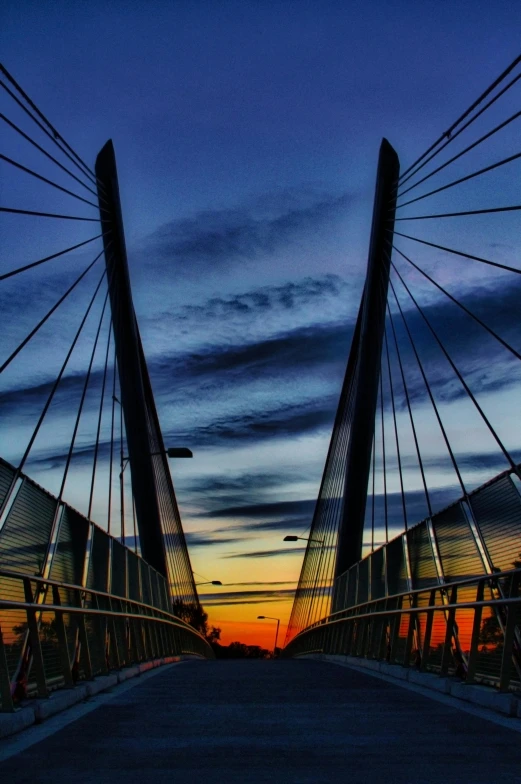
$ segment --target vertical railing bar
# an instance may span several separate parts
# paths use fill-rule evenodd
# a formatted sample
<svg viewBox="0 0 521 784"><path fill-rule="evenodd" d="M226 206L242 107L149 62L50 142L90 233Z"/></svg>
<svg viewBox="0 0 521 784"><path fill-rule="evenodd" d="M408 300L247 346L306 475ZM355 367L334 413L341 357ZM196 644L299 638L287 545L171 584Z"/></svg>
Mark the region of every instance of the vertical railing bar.
<svg viewBox="0 0 521 784"><path fill-rule="evenodd" d="M67 637L63 617L63 612L55 609L55 623L60 655L60 660L66 688L72 688L74 684L73 681L70 661L68 649ZM53 604L61 606L61 599L58 586L52 585Z"/></svg>
<svg viewBox="0 0 521 784"><path fill-rule="evenodd" d="M473 626L471 638L470 650L467 665L467 675L466 680L469 684L475 681L479 643L483 606L475 606L474 611ZM476 598L476 602L483 601L484 596L485 580L480 580L477 587Z"/></svg>

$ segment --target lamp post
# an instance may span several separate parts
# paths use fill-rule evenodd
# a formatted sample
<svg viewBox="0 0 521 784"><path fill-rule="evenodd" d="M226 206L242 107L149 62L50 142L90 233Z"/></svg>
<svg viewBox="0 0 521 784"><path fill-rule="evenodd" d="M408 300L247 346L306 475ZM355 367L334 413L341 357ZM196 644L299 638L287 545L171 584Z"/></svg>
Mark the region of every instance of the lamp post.
<svg viewBox="0 0 521 784"><path fill-rule="evenodd" d="M274 659L276 656L276 652L278 635L280 622L280 619L268 616L259 616L256 618L261 619L269 619L277 621L277 625L276 630L274 647L273 651L273 655Z"/></svg>
<svg viewBox="0 0 521 784"><path fill-rule="evenodd" d="M320 544L320 552L318 560L316 576L313 585L306 622L306 626L308 626L313 604L317 584L319 580L321 563L325 544L325 540L314 539L310 537L301 537L293 535L288 535L284 537L283 541L291 542L301 540Z"/></svg>
<svg viewBox="0 0 521 784"><path fill-rule="evenodd" d="M199 586L209 584L213 585L222 586L222 582L218 580L214 580L212 581L206 581L201 583L197 583L194 585Z"/></svg>

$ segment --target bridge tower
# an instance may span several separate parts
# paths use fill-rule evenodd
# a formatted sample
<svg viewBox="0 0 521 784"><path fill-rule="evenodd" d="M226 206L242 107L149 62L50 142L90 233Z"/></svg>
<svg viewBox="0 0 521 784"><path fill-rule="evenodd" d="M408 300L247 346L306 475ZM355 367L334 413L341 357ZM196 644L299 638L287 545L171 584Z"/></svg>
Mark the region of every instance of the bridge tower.
<svg viewBox="0 0 521 784"><path fill-rule="evenodd" d="M349 441L347 451L343 505L341 516L335 574L339 574L361 559L364 521L376 411L390 269L390 258L396 206L396 190L399 173L399 160L395 150L384 137L381 144L379 155L366 279L357 322L349 357L346 378L342 392L341 407L343 402L351 407Z"/></svg>

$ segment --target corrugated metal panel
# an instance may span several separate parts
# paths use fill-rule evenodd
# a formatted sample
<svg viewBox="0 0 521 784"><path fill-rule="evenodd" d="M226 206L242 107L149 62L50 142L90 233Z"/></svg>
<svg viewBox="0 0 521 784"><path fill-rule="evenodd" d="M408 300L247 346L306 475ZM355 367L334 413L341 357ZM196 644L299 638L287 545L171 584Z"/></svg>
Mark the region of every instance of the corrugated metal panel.
<svg viewBox="0 0 521 784"><path fill-rule="evenodd" d="M356 598L358 575L358 565L356 564L348 570L347 604L345 605L348 607L354 606L356 602Z"/></svg>
<svg viewBox="0 0 521 784"><path fill-rule="evenodd" d="M455 581L470 576L483 574L485 570L478 547L465 514L459 502L433 517L432 522L436 538L444 576L447 581Z"/></svg>
<svg viewBox="0 0 521 784"><path fill-rule="evenodd" d="M141 585L142 595L143 599L142 600L144 604L152 605L152 596L150 582L150 568L146 562L141 559L139 560L140 567Z"/></svg>
<svg viewBox="0 0 521 784"><path fill-rule="evenodd" d="M166 580L162 575L158 574L158 585L160 601L160 606L162 610L169 611L170 609L167 591L167 584Z"/></svg>
<svg viewBox="0 0 521 784"><path fill-rule="evenodd" d="M371 594L370 598L372 600L381 598L385 596L385 569L384 548L380 548L374 552L369 556L370 564Z"/></svg>
<svg viewBox="0 0 521 784"><path fill-rule="evenodd" d="M15 470L9 465L3 461L0 461L0 505L2 504L11 485L13 478L15 474Z"/></svg>
<svg viewBox="0 0 521 784"><path fill-rule="evenodd" d="M513 562L521 552L521 498L509 476L504 476L493 483L474 493L470 497L470 503L490 557L494 567L504 571L514 568Z"/></svg>
<svg viewBox="0 0 521 784"><path fill-rule="evenodd" d="M0 534L0 567L26 574L38 574L42 571L49 543L57 502L54 498L25 478Z"/></svg>
<svg viewBox="0 0 521 784"><path fill-rule="evenodd" d="M62 513L55 551L50 572L50 578L57 581L77 585L82 584L84 566L89 529L89 521L70 507L65 506Z"/></svg>
<svg viewBox="0 0 521 784"><path fill-rule="evenodd" d="M413 590L427 587L438 583L436 567L429 534L426 522L424 521L407 532L406 539L409 552L409 556Z"/></svg>
<svg viewBox="0 0 521 784"><path fill-rule="evenodd" d="M87 582L87 587L99 591L106 592L108 586L110 539L109 535L96 526L93 526L91 548L89 563Z"/></svg>
<svg viewBox="0 0 521 784"><path fill-rule="evenodd" d="M112 539L112 546L111 573L111 593L118 596L127 597L126 556L126 549L118 540Z"/></svg>
<svg viewBox="0 0 521 784"><path fill-rule="evenodd" d="M388 594L390 596L403 593L408 590L407 570L406 566L404 550L404 536L399 536L391 541L385 546L386 552L387 572Z"/></svg>
<svg viewBox="0 0 521 784"><path fill-rule="evenodd" d="M331 611L335 612L344 609L346 605L346 591L348 579L348 572L345 572L337 578L335 582L333 610Z"/></svg>
<svg viewBox="0 0 521 784"><path fill-rule="evenodd" d="M153 606L157 608L161 608L160 598L159 594L158 583L158 574L156 570L150 567L150 573L152 593L152 602Z"/></svg>
<svg viewBox="0 0 521 784"><path fill-rule="evenodd" d="M361 604L367 602L368 600L369 577L368 560L364 559L358 563L358 578L357 595L356 604Z"/></svg>
<svg viewBox="0 0 521 784"><path fill-rule="evenodd" d="M128 550L127 555L128 583L129 598L134 601L141 602L142 598L141 597L139 573L139 557L134 553Z"/></svg>

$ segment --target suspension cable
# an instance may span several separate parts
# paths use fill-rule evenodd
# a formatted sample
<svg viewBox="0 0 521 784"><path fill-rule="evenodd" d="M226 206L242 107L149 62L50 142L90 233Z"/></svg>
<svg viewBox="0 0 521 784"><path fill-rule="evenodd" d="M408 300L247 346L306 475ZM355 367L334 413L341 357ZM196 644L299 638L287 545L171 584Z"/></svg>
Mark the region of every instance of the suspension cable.
<svg viewBox="0 0 521 784"><path fill-rule="evenodd" d="M80 179L71 171L47 151L36 142L13 122L3 114L0 114L0 119L6 123L33 146L65 172L79 184L95 196L97 195L96 191ZM107 203L103 197L102 202Z"/></svg>
<svg viewBox="0 0 521 784"><path fill-rule="evenodd" d="M516 273L521 274L521 270L513 267L496 262L480 257L469 254L450 248L415 237L395 231L394 234L437 249L472 260L475 260L502 269Z"/></svg>
<svg viewBox="0 0 521 784"><path fill-rule="evenodd" d="M521 360L521 354L502 338L498 334L443 287L407 256L394 245L392 246L400 255L453 302L482 327L517 358Z"/></svg>
<svg viewBox="0 0 521 784"><path fill-rule="evenodd" d="M375 459L376 455L375 444L375 433L373 430L373 437L372 460L372 494L371 517L371 552L375 551L374 550L374 542L375 520Z"/></svg>
<svg viewBox="0 0 521 784"><path fill-rule="evenodd" d="M33 329L28 334L0 367L0 374L4 371L11 362L39 330L85 276L96 263L103 254L103 249L90 264L85 269L81 274L69 288Z"/></svg>
<svg viewBox="0 0 521 784"><path fill-rule="evenodd" d="M108 532L110 535L111 525L112 486L113 463L114 447L114 431L116 392L117 359L117 350L115 344L114 349L113 380L112 389L111 431L110 451L109 470L108 497L108 513L107 520Z"/></svg>
<svg viewBox="0 0 521 784"><path fill-rule="evenodd" d="M104 236L102 233L94 237L82 242L65 249L59 252L43 258L37 261L30 263L4 274L0 275L0 281L4 280L25 271L58 257L66 254L76 249L92 242Z"/></svg>
<svg viewBox="0 0 521 784"><path fill-rule="evenodd" d="M394 393L389 350L387 335L387 331L384 329L384 340L387 363L391 399L395 436L400 483L405 530L407 531L408 527L406 505L403 480L401 458L398 433Z"/></svg>
<svg viewBox="0 0 521 784"><path fill-rule="evenodd" d="M97 209L100 209L99 205L92 202L47 178L40 174L26 167L14 160L0 153L0 160L2 160L16 168L17 168L35 178L75 198Z"/></svg>
<svg viewBox="0 0 521 784"><path fill-rule="evenodd" d="M396 206L396 211L406 206L451 188L457 185L470 180L490 171L498 168L520 158L521 158L521 152L519 152L481 169L473 173L457 179L443 186L441 186L427 193L409 200L401 204Z"/></svg>
<svg viewBox="0 0 521 784"><path fill-rule="evenodd" d="M504 128L516 119L521 116L521 110L512 115L506 120L495 127L490 131L468 146L463 150L436 168L419 180L410 186L405 190L398 194L397 198L401 198L407 193L426 181L439 172L444 169L452 163L457 160Z"/></svg>
<svg viewBox="0 0 521 784"><path fill-rule="evenodd" d="M432 517L432 508L424 470L423 461L421 455L416 429L412 412L409 393L405 378L402 361L392 314L390 309L389 302L387 302L387 308L397 357L409 415L417 457L423 484L425 496L429 514L429 517Z"/></svg>
<svg viewBox="0 0 521 784"><path fill-rule="evenodd" d="M0 86L4 88L13 99L31 119L60 150L76 167L86 178L94 184L97 185L96 179L89 173L85 171L82 167L68 151L62 147L57 138L45 128L45 126L37 119L8 87L4 82L0 81Z"/></svg>
<svg viewBox="0 0 521 784"><path fill-rule="evenodd" d="M0 212L16 214L21 214L42 217L57 218L69 220L73 220L99 223L99 218L92 218L49 213L4 207L0 207Z"/></svg>
<svg viewBox="0 0 521 784"><path fill-rule="evenodd" d="M450 139L454 131L461 122L469 116L472 112L508 75L521 61L521 54L512 61L512 62L471 105L421 156L402 173L400 180L412 170L419 163L439 145L446 139Z"/></svg>
<svg viewBox="0 0 521 784"><path fill-rule="evenodd" d="M46 116L42 113L6 68L0 63L0 70L4 75L19 92L31 107L46 124L52 132L54 137L60 140L76 158L90 173L95 174L89 167L48 120Z"/></svg>
<svg viewBox="0 0 521 784"><path fill-rule="evenodd" d="M518 81L521 79L521 72L500 91L456 132L448 137L444 143L421 163L414 171L410 171L411 167L407 170L411 172L405 177L405 173L402 175L403 179L400 178L400 185L404 185L409 180L413 177L438 155L477 119Z"/></svg>
<svg viewBox="0 0 521 784"><path fill-rule="evenodd" d="M106 270L104 270L82 319L79 327L74 337L63 364L56 378L52 388L30 440L17 470L19 474L22 470L38 433L44 418L50 406L57 388L65 371L66 367L78 340L96 297L106 274Z"/></svg>
<svg viewBox="0 0 521 784"><path fill-rule="evenodd" d="M505 447L480 406L464 379L461 373L452 359L431 323L418 303L398 270L391 260L391 265L401 282L429 329L460 382L482 418L510 465L512 469L516 470L516 464ZM393 292L396 298L396 294L393 287Z"/></svg>
<svg viewBox="0 0 521 784"><path fill-rule="evenodd" d="M108 365L109 352L112 334L112 319L109 326L103 376L99 410L95 446L93 460L93 464L87 518L91 519L94 489L98 455L102 418L106 382Z"/></svg>
<svg viewBox="0 0 521 784"><path fill-rule="evenodd" d="M521 210L521 205L513 205L504 207L462 211L449 213L414 216L403 217L401 218L396 218L395 221L420 220L440 218L457 217L475 215L499 213Z"/></svg>
<svg viewBox="0 0 521 784"><path fill-rule="evenodd" d="M384 501L384 511L385 533L385 542L388 543L388 509L387 488L386 465L385 440L384 410L383 391L383 379L380 367L380 398L381 420L382 441L383 471Z"/></svg>
<svg viewBox="0 0 521 784"><path fill-rule="evenodd" d="M58 501L62 500L76 439L82 412L87 391L90 380L92 368L107 304L109 293L108 286L107 289L97 330L84 383L81 397L76 417L68 453L58 497Z"/></svg>

